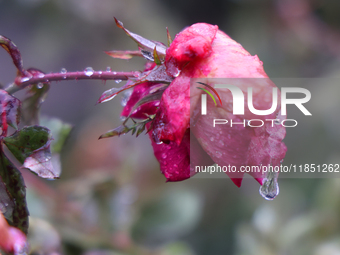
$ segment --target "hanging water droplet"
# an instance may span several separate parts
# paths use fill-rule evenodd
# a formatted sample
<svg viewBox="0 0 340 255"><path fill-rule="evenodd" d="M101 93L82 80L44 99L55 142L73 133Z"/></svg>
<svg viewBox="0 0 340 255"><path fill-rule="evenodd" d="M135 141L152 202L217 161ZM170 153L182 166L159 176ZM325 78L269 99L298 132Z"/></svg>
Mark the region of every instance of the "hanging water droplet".
<svg viewBox="0 0 340 255"><path fill-rule="evenodd" d="M39 89L43 88L44 84L42 83L38 83L37 86L38 90Z"/></svg>
<svg viewBox="0 0 340 255"><path fill-rule="evenodd" d="M26 82L30 80L31 79L27 77L23 77L21 80L22 83Z"/></svg>
<svg viewBox="0 0 340 255"><path fill-rule="evenodd" d="M85 75L89 77L93 75L94 71L92 67L87 67L86 69L85 67L84 73L85 71Z"/></svg>
<svg viewBox="0 0 340 255"><path fill-rule="evenodd" d="M128 89L130 90L126 90L122 97L121 102L121 104L124 108L127 104L128 100L129 100L131 95L133 91L132 89Z"/></svg>
<svg viewBox="0 0 340 255"><path fill-rule="evenodd" d="M149 51L143 50L142 48L141 52L143 56L143 57L152 62L154 62L154 60L153 53Z"/></svg>
<svg viewBox="0 0 340 255"><path fill-rule="evenodd" d="M62 68L60 72L60 73L64 74L68 72L67 71L65 68Z"/></svg>
<svg viewBox="0 0 340 255"><path fill-rule="evenodd" d="M107 72L111 72L111 67L108 66L106 69Z"/></svg>
<svg viewBox="0 0 340 255"><path fill-rule="evenodd" d="M125 116L120 116L120 119L122 122L126 120L128 118Z"/></svg>
<svg viewBox="0 0 340 255"><path fill-rule="evenodd" d="M118 84L123 81L121 80L116 80L114 81Z"/></svg>
<svg viewBox="0 0 340 255"><path fill-rule="evenodd" d="M44 78L46 76L42 73L40 73L36 76L39 78Z"/></svg>
<svg viewBox="0 0 340 255"><path fill-rule="evenodd" d="M162 153L162 158L165 159L167 158L167 154L166 153Z"/></svg>
<svg viewBox="0 0 340 255"><path fill-rule="evenodd" d="M101 98L106 98L106 99L99 102L103 103L109 101L116 97L118 93L120 90L120 88L113 88L111 89L106 91L102 94Z"/></svg>
<svg viewBox="0 0 340 255"><path fill-rule="evenodd" d="M268 170L268 171L266 174L266 176L263 181L263 185L260 187L259 192L261 196L267 200L273 200L279 193L279 186L277 181L278 177L278 173L277 172Z"/></svg>

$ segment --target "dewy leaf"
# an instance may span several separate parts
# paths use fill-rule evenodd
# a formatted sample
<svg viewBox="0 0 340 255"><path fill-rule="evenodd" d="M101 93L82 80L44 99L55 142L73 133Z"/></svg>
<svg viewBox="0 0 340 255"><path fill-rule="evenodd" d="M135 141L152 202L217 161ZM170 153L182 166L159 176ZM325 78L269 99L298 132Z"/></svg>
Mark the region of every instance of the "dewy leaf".
<svg viewBox="0 0 340 255"><path fill-rule="evenodd" d="M106 54L114 58L125 59L130 59L135 56L142 57L143 57L142 53L139 51L122 51L115 50L111 51L105 51Z"/></svg>
<svg viewBox="0 0 340 255"><path fill-rule="evenodd" d="M26 158L32 155L34 151L44 146L47 142L51 140L51 136L50 132L47 128L39 126L28 126L30 127L25 127L19 131L16 132L12 135L3 139L4 143L10 151L16 158L19 162L23 164Z"/></svg>
<svg viewBox="0 0 340 255"><path fill-rule="evenodd" d="M18 123L19 125L20 117L20 112L21 104L20 100L10 95L5 91L4 90L0 90L0 113L1 111L0 125L3 131L3 134L6 134L8 126L9 125L13 127L13 128L17 128Z"/></svg>
<svg viewBox="0 0 340 255"><path fill-rule="evenodd" d="M6 208L12 210L12 214L10 217L6 217L10 224L18 228L26 234L27 234L28 224L28 218L29 214L26 203L26 190L24 181L20 172L7 158L1 149L0 156L0 173L1 181L6 187L6 191L12 202L11 205L14 208ZM10 206L10 204L7 205Z"/></svg>
<svg viewBox="0 0 340 255"><path fill-rule="evenodd" d="M122 22L118 20L115 18L116 25L120 28L124 30L126 34L134 40L138 45L141 49L151 52L153 52L153 51L156 46L156 50L160 58L165 58L166 52L166 47L163 43L155 41L149 40L137 34L131 32L124 27Z"/></svg>
<svg viewBox="0 0 340 255"><path fill-rule="evenodd" d="M148 81L169 84L172 82L173 78L172 76L167 75L166 71L166 67L163 65L157 66L157 64L154 68L154 69L144 72L134 81L133 80L129 80L125 85L119 88L113 88L104 92L101 96L97 102L97 104L109 101L115 97L120 93L137 85Z"/></svg>
<svg viewBox="0 0 340 255"><path fill-rule="evenodd" d="M39 176L43 178L52 179L58 178L60 173L60 171L55 171L52 164L52 155L50 149L50 141L49 141L42 147L34 151L30 156L26 158L23 164L23 167L27 168L34 172Z"/></svg>
<svg viewBox="0 0 340 255"><path fill-rule="evenodd" d="M10 39L0 35L0 46L6 50L10 55L13 61L13 62L17 69L19 74L23 75L24 74L23 63L19 49L17 47Z"/></svg>
<svg viewBox="0 0 340 255"><path fill-rule="evenodd" d="M39 123L39 112L41 104L43 103L47 95L48 89L49 91L50 85L47 83L41 83L33 85L32 86L28 92L28 96L22 103L22 114L23 120L26 125L38 125Z"/></svg>
<svg viewBox="0 0 340 255"><path fill-rule="evenodd" d="M52 158L50 150L50 143L51 137L50 130L44 127L38 126L29 126L31 127L26 127L21 130L16 132L11 136L4 138L4 143L17 160L25 167L34 172L39 176L43 178L59 178L59 171L54 169L53 168L51 160Z"/></svg>

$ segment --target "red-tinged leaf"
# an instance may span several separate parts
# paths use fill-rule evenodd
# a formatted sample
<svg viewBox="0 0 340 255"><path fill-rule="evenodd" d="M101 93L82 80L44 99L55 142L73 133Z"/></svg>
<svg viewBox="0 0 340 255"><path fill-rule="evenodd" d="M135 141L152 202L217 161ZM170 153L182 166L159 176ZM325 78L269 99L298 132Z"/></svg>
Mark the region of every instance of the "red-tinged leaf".
<svg viewBox="0 0 340 255"><path fill-rule="evenodd" d="M142 53L139 51L122 51L114 50L112 51L105 51L106 54L114 58L125 59L131 59L131 58L136 56L141 57L143 57Z"/></svg>
<svg viewBox="0 0 340 255"><path fill-rule="evenodd" d="M154 89L146 96L142 98L135 104L130 113L130 115L138 108L143 105L147 103L155 101L159 101L161 98L163 94L163 93L168 86L169 85L162 84L158 84L162 86L160 86L156 88L152 88ZM145 117L147 117L146 115Z"/></svg>
<svg viewBox="0 0 340 255"><path fill-rule="evenodd" d="M27 168L33 172L34 172L39 176L43 178L50 179L54 179L58 178L60 174L60 170L59 169L55 169L52 164L52 155L50 149L50 141L49 141L42 147L34 151L33 152L30 156L26 158L24 162L23 167Z"/></svg>
<svg viewBox="0 0 340 255"><path fill-rule="evenodd" d="M0 212L0 248L6 252L15 254L24 254L28 253L27 239L26 238L25 234L21 231L20 230L10 226L6 221L3 215Z"/></svg>
<svg viewBox="0 0 340 255"><path fill-rule="evenodd" d="M4 90L0 90L0 113L1 111L0 125L2 129L2 136L5 136L7 133L8 124L14 128L16 128L19 123L20 112L21 104L20 100L10 95L5 91Z"/></svg>
<svg viewBox="0 0 340 255"><path fill-rule="evenodd" d="M170 84L173 80L174 78L166 73L166 68L164 65L160 65L158 66L154 66L156 67L152 70L148 72L145 73L147 73L145 76L145 81L155 82L164 83Z"/></svg>
<svg viewBox="0 0 340 255"><path fill-rule="evenodd" d="M0 35L0 46L6 50L10 55L13 61L13 62L17 69L19 74L22 75L24 75L23 63L20 52L16 45L8 38Z"/></svg>
<svg viewBox="0 0 340 255"><path fill-rule="evenodd" d="M142 73L135 81L129 80L125 85L120 88L113 88L104 92L101 96L97 102L97 104L101 103L106 102L112 99L120 93L137 85L148 81L151 82L155 82L168 84L172 83L173 77L168 75L165 71L166 67L163 65L159 65L161 66L156 66L151 70Z"/></svg>
<svg viewBox="0 0 340 255"><path fill-rule="evenodd" d="M122 22L118 20L115 18L116 25L120 28L124 30L126 34L136 42L140 48L146 51L153 52L153 51L156 46L156 50L160 58L164 58L166 54L166 47L163 43L155 41L149 40L137 34L131 32L124 27Z"/></svg>
<svg viewBox="0 0 340 255"><path fill-rule="evenodd" d="M26 199L26 189L24 181L20 172L7 158L1 149L0 154L0 180L6 187L6 191L12 202L11 204L7 204L6 210L12 210L11 216L6 213L6 218L13 226L18 228L26 234L28 229L28 219L29 213L27 208Z"/></svg>

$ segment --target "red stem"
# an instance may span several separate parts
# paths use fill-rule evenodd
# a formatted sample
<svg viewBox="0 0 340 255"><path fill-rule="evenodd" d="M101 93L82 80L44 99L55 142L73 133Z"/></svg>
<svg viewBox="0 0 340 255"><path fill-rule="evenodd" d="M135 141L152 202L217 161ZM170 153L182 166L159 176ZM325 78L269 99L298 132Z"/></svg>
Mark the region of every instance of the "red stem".
<svg viewBox="0 0 340 255"><path fill-rule="evenodd" d="M126 80L129 78L134 77L134 78L138 77L140 73L135 71L131 72L123 72L101 71L95 71L91 74L85 71L77 71L79 72L56 73L43 74L35 75L33 77L26 81L28 78L22 78L18 85L21 87L26 87L27 85L47 82L54 81L73 80L92 79L97 80L95 79L106 80Z"/></svg>

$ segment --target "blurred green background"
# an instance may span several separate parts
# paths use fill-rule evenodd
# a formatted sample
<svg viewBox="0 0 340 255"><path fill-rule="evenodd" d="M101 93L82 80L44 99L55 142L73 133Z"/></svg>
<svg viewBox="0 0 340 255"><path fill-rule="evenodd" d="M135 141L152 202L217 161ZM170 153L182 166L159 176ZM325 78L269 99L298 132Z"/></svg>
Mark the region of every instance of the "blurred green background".
<svg viewBox="0 0 340 255"><path fill-rule="evenodd" d="M29 236L32 254L47 254L126 255L130 254L159 255L283 254L340 255L340 178L307 179L279 179L280 195L273 201L265 201L258 193L259 186L254 179L245 178L242 187L238 188L228 179L193 179L177 183L166 183L155 159L147 136L136 137L128 136L97 141L101 134L118 125L121 107L119 98L95 107L96 102L103 91L119 85L111 81L69 81L52 84L50 92L42 108L43 115L57 117L75 126L61 156L63 170L60 180L52 181L43 180L30 173L23 172L27 186L29 210L31 214ZM253 55L258 54L270 78L321 78L303 85L311 91L312 99L308 108L314 115L309 119L303 119L297 128L287 130L286 144L288 148L285 164L324 163L340 163L339 101L340 51L340 1L328 0L231 0L191 1L171 0L162 1L102 0L0 0L0 33L14 41L22 53L25 68L35 67L47 72L59 72L63 67L70 71L82 70L89 66L96 70L105 70L108 65L114 70L142 70L144 63L143 59L115 60L104 54L103 50L136 50L136 44L114 25L113 15L121 20L128 29L150 39L166 42L166 26L173 37L185 27L197 22L215 23ZM15 70L8 55L2 50L0 54L0 83L5 86L14 80ZM292 117L301 118L293 112Z"/></svg>

